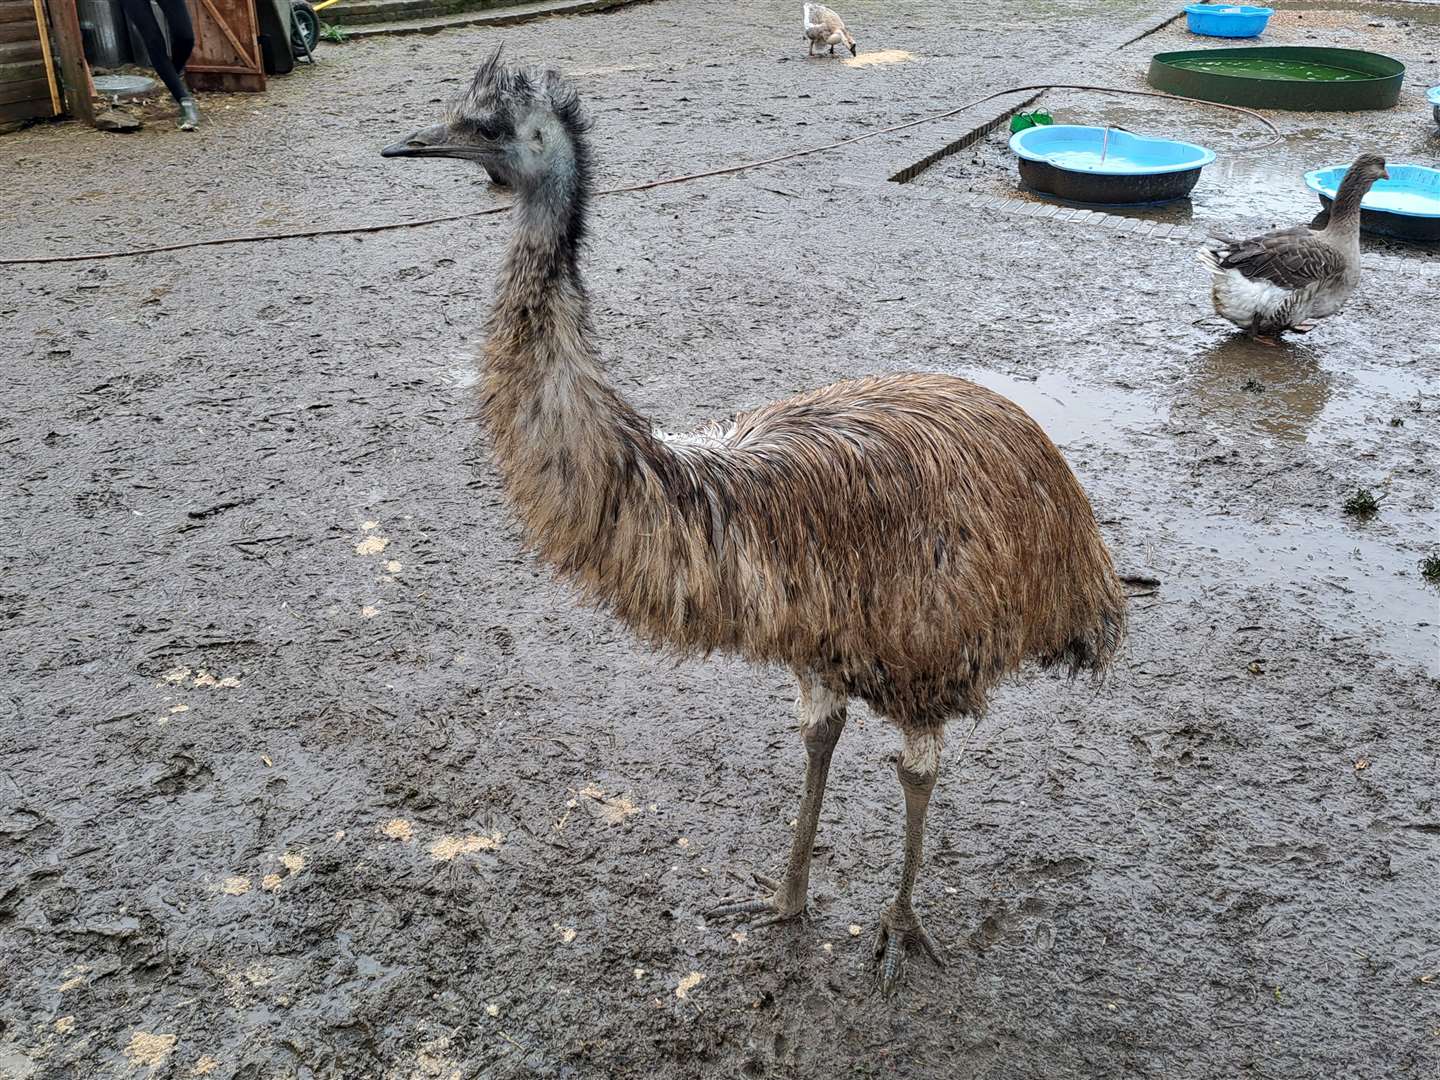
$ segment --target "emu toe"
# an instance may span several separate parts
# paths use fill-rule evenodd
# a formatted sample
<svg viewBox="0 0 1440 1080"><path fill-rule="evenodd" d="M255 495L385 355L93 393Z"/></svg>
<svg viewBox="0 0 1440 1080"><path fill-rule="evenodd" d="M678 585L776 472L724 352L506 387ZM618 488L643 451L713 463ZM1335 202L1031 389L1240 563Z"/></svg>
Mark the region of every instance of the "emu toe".
<svg viewBox="0 0 1440 1080"><path fill-rule="evenodd" d="M805 898L802 894L797 900L787 895L789 891L781 883L755 872L752 877L760 887L771 892L772 896L759 898L741 897L728 898L704 913L706 918L720 918L738 915L759 915L766 916L753 921L755 926L765 926L795 918L805 911Z"/></svg>
<svg viewBox="0 0 1440 1080"><path fill-rule="evenodd" d="M937 946L912 910L897 911L894 904L882 913L880 927L876 935L874 951L879 967L878 979L881 992L887 996L893 994L900 984L905 967L907 944L917 943L942 970L946 966Z"/></svg>

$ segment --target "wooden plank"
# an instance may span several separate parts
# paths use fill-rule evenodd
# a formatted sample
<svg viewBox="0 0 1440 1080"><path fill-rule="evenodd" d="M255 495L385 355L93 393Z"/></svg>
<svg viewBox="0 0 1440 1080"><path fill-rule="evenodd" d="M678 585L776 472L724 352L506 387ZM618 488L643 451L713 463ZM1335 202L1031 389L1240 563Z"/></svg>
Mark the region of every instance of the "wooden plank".
<svg viewBox="0 0 1440 1080"><path fill-rule="evenodd" d="M46 66L42 60L32 60L24 63L17 63L0 66L0 83L10 83L27 82L32 80L46 78L47 74Z"/></svg>
<svg viewBox="0 0 1440 1080"><path fill-rule="evenodd" d="M46 0L65 83L65 100L72 115L93 126L95 115L92 98L93 90L88 65L85 59L77 9L74 0Z"/></svg>
<svg viewBox="0 0 1440 1080"><path fill-rule="evenodd" d="M34 26L34 16L33 3L28 0L0 0L0 24L23 23Z"/></svg>
<svg viewBox="0 0 1440 1080"><path fill-rule="evenodd" d="M39 35L32 28L31 37L27 40L8 42L0 41L0 70L9 65L30 62L39 62L43 64L45 59Z"/></svg>
<svg viewBox="0 0 1440 1080"><path fill-rule="evenodd" d="M40 103L43 115L51 115L48 111L50 103L49 81L45 77L22 82L0 84L0 104L10 104L27 101Z"/></svg>
<svg viewBox="0 0 1440 1080"><path fill-rule="evenodd" d="M33 98L25 101L5 104L0 104L0 123L10 121L48 118L53 115L48 95L37 99Z"/></svg>
<svg viewBox="0 0 1440 1080"><path fill-rule="evenodd" d="M33 0L33 10L38 37L41 48L47 83L48 96L51 106L51 116L59 116L63 111L62 100L49 40L49 32L42 0Z"/></svg>

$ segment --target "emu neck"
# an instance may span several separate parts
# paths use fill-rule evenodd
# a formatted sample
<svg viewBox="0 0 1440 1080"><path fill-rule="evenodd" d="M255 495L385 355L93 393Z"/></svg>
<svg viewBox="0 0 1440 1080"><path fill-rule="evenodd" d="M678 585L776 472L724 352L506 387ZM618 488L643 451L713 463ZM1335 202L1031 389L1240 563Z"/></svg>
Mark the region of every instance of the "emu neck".
<svg viewBox="0 0 1440 1080"><path fill-rule="evenodd" d="M603 542L614 505L632 494L636 460L659 452L649 426L608 383L599 365L590 322L589 303L577 261L585 222L584 170L560 169L556 174L519 190L515 228L503 266L487 344L482 413L492 436L494 452L510 501L531 542L547 560L573 572L594 556L595 545Z"/></svg>

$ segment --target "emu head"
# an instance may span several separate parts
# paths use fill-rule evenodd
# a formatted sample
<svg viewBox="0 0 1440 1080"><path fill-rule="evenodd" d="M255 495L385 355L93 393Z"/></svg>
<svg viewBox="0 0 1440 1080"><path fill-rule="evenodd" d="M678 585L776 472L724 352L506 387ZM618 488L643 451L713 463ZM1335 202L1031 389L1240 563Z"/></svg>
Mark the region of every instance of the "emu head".
<svg viewBox="0 0 1440 1080"><path fill-rule="evenodd" d="M556 176L584 179L587 165L584 138L588 125L574 88L556 71L535 72L503 64L499 47L480 66L467 90L451 105L443 121L421 129L382 150L384 157L448 157L472 160L482 164L497 183L531 189Z"/></svg>

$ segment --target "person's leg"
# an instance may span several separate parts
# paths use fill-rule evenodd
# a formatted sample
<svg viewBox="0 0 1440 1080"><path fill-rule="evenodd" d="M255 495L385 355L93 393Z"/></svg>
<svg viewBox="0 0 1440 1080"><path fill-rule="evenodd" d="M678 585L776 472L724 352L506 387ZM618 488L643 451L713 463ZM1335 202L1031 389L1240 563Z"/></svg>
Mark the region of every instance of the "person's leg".
<svg viewBox="0 0 1440 1080"><path fill-rule="evenodd" d="M157 0L168 24L171 44L171 58L173 66L182 77L195 45L195 35L189 11L185 0Z"/></svg>
<svg viewBox="0 0 1440 1080"><path fill-rule="evenodd" d="M143 42L152 67L178 103L190 95L172 60L149 0L121 0L126 16L133 25ZM189 22L187 14L185 22L188 30Z"/></svg>

